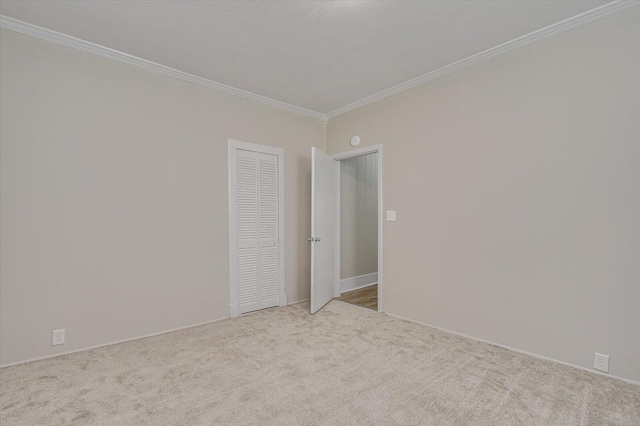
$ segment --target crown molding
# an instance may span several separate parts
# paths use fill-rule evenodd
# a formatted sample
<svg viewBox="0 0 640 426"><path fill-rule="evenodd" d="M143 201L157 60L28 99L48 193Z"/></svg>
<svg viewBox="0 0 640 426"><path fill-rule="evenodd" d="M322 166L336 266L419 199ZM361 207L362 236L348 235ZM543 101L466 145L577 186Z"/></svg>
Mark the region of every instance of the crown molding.
<svg viewBox="0 0 640 426"><path fill-rule="evenodd" d="M55 31L24 22L4 15L0 15L0 27L77 49L83 51L92 53L142 68L151 71L159 73L187 82L205 87L229 94L234 95L293 113L314 118L321 121L327 121L326 115L321 113L279 101L197 76L112 49L71 36Z"/></svg>
<svg viewBox="0 0 640 426"><path fill-rule="evenodd" d="M627 9L640 4L640 0L618 0L593 9L530 33L463 59L389 88L355 102L326 113L327 120L338 116L396 94L472 65L532 43L604 17Z"/></svg>

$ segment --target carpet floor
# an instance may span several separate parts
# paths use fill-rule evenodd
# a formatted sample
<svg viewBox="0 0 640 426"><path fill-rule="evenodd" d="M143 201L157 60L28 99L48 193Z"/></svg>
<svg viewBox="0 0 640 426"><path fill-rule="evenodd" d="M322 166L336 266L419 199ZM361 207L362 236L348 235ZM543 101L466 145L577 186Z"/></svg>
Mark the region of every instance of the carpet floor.
<svg viewBox="0 0 640 426"><path fill-rule="evenodd" d="M51 425L74 424L109 425L366 425L640 425L640 387L592 373L499 348L334 300L315 316L308 314L308 303L261 311L232 319L152 337L2 369L0 373L0 424L5 425Z"/></svg>

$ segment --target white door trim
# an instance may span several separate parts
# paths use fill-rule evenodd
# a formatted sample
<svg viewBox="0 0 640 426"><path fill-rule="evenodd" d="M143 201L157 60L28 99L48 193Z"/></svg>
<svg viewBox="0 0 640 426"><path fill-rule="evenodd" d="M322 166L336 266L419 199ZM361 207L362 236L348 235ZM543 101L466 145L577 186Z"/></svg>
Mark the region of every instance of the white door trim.
<svg viewBox="0 0 640 426"><path fill-rule="evenodd" d="M381 144L379 144L331 155L336 161L335 169L337 178L336 182L337 206L337 227L335 273L336 277L334 291L334 297L340 297L341 293L340 264L340 160L346 159L372 153L378 153L378 312L384 312L383 307L383 214L383 149Z"/></svg>
<svg viewBox="0 0 640 426"><path fill-rule="evenodd" d="M236 212L237 208L236 195L236 158L237 150L243 150L274 155L278 157L278 198L279 220L278 251L279 261L278 282L279 306L286 306L287 302L285 291L284 267L285 263L284 194L284 150L281 148L255 144L229 139L228 143L229 201L229 317L238 317L238 294L237 271L237 251L238 247L237 232L237 217Z"/></svg>

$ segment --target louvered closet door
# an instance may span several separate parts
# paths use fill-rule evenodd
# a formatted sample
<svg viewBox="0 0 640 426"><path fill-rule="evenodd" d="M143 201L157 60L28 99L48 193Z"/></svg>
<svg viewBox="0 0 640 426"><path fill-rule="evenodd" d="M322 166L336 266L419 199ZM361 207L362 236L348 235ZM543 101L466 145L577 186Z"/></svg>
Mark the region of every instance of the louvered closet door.
<svg viewBox="0 0 640 426"><path fill-rule="evenodd" d="M238 252L237 257L238 309L240 314L279 305L278 287L279 265L278 237L279 233L278 224L279 220L278 201L278 156L238 149L236 157L236 187Z"/></svg>
<svg viewBox="0 0 640 426"><path fill-rule="evenodd" d="M259 203L259 234L260 238L259 257L259 308L262 309L279 305L278 290L278 267L279 263L278 254L279 215L278 208L278 156L259 153L258 158L258 181Z"/></svg>
<svg viewBox="0 0 640 426"><path fill-rule="evenodd" d="M258 237L258 174L257 170L258 154L253 152L238 150L236 157L237 161L236 168L236 193L237 215L237 234L238 244L237 263L238 307L239 314L258 309L258 254L259 250Z"/></svg>

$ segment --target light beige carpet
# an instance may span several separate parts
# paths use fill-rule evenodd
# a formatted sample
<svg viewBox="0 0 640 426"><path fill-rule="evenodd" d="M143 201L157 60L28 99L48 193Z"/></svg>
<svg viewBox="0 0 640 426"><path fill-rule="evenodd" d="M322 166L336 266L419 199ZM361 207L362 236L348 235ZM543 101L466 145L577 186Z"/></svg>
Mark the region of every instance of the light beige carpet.
<svg viewBox="0 0 640 426"><path fill-rule="evenodd" d="M538 359L387 316L335 300L313 317L308 312L308 303L267 310L233 319L154 337L7 368L0 370L0 418L2 425L51 425L74 424L122 425L211 425L215 424L296 425L361 425L372 424L397 425L640 425L640 387L595 374Z"/></svg>

